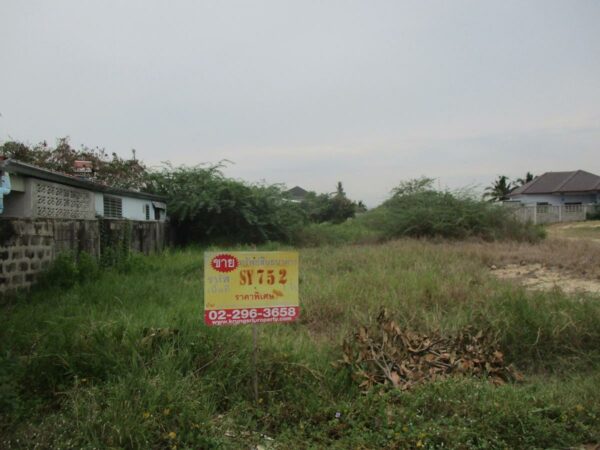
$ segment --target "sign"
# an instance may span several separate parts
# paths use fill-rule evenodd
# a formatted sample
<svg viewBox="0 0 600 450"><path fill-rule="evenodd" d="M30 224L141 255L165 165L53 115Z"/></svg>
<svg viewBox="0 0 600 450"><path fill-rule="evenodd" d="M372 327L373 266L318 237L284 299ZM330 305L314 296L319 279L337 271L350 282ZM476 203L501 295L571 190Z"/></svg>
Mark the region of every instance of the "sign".
<svg viewBox="0 0 600 450"><path fill-rule="evenodd" d="M91 161L76 160L74 163L73 169L77 176L83 178L91 178L93 174L93 164Z"/></svg>
<svg viewBox="0 0 600 450"><path fill-rule="evenodd" d="M299 315L298 274L298 252L265 252L253 251L251 252L205 252L204 263L204 320L207 325L215 326L257 323L288 322L296 320Z"/></svg>

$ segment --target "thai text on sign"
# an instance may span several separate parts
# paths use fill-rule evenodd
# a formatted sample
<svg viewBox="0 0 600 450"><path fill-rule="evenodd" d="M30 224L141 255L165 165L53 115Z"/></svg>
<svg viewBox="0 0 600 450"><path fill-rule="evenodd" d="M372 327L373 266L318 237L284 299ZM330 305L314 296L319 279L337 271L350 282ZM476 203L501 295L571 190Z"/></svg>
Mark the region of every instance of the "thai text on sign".
<svg viewBox="0 0 600 450"><path fill-rule="evenodd" d="M299 315L298 272L298 252L265 252L253 251L251 252L206 252L204 262L204 320L207 325L214 326L256 323L289 322L296 320Z"/></svg>

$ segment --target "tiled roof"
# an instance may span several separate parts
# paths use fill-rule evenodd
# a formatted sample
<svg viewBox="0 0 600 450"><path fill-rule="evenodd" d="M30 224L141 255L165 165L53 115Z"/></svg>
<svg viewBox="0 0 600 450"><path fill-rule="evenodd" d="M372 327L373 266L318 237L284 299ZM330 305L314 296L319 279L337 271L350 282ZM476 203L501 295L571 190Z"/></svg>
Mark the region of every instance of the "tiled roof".
<svg viewBox="0 0 600 450"><path fill-rule="evenodd" d="M543 194L566 193L575 193L600 191L600 177L594 174L581 170L566 172L547 172L522 186L511 192L511 196L526 194Z"/></svg>

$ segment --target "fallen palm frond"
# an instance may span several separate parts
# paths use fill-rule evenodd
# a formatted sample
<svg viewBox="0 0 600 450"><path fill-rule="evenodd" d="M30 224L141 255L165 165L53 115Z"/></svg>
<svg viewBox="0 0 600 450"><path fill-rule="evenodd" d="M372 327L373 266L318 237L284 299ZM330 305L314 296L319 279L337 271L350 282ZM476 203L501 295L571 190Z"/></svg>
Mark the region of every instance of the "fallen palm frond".
<svg viewBox="0 0 600 450"><path fill-rule="evenodd" d="M366 390L377 384L387 384L406 390L423 383L438 380L455 375L464 375L490 378L493 383L500 384L511 381L521 381L522 375L511 366L505 364L503 353L499 350L494 338L490 333L468 327L452 336L443 336L438 332L427 334L402 329L390 318L384 308L378 317L376 323L369 327L361 326L356 333L344 341L342 365L350 367L355 378L360 382L360 386Z"/></svg>

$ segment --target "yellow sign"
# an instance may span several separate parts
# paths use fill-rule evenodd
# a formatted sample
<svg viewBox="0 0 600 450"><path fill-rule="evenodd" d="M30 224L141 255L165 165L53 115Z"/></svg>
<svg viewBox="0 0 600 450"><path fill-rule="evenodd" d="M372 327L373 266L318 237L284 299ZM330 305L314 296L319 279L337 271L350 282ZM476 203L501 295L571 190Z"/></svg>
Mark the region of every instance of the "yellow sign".
<svg viewBox="0 0 600 450"><path fill-rule="evenodd" d="M204 318L207 325L212 326L254 323L291 322L299 317L298 272L298 252L262 252L254 251L252 252L205 252L204 263Z"/></svg>

